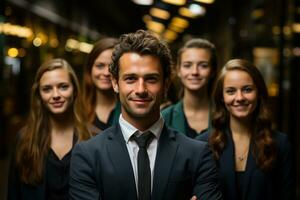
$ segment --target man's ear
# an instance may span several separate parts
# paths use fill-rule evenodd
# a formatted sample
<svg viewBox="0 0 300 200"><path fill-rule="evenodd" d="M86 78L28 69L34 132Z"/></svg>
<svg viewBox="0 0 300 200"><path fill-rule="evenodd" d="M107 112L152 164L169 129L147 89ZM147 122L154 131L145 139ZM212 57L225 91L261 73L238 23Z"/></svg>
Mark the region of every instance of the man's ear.
<svg viewBox="0 0 300 200"><path fill-rule="evenodd" d="M119 93L119 88L117 80L114 78L112 80L112 85L115 92L115 93Z"/></svg>

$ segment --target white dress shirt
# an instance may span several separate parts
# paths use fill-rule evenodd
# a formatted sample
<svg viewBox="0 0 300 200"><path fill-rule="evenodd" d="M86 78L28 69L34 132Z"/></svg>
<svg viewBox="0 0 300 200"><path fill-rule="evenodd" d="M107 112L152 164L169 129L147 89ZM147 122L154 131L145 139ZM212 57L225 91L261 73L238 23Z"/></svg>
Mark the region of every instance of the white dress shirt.
<svg viewBox="0 0 300 200"><path fill-rule="evenodd" d="M153 180L154 168L156 156L158 141L162 131L164 123L164 120L161 115L160 118L148 129L142 132L140 131L124 119L121 114L119 118L119 122L124 139L125 139L131 162L133 169L135 179L136 187L137 192L138 190L138 174L137 159L139 148L137 144L134 140L130 139L132 135L140 136L142 134L148 131L152 131L150 132L155 136L152 140L147 149L147 151L150 163L151 175L151 190L152 192L153 184Z"/></svg>

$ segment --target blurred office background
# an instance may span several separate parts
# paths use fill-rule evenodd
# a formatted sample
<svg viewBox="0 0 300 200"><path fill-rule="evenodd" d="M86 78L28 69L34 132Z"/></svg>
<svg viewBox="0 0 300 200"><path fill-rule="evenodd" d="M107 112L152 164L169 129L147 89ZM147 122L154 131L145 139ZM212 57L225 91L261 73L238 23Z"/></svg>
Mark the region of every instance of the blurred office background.
<svg viewBox="0 0 300 200"><path fill-rule="evenodd" d="M91 50L93 42L104 36L112 36L117 37L124 33L133 32L139 29L147 29L152 31L168 43L175 57L177 49L185 41L193 37L203 37L212 41L217 47L220 68L229 58L245 58L254 62L264 75L272 101L274 128L287 133L293 145L296 169L300 169L300 141L300 76L300 0L294 0L193 0L87 0L83 1L75 0L71 1L53 0L0 0L0 7L0 200L5 199L7 175L9 166L10 153L16 133L24 123L29 105L29 92L36 69L44 60L55 57L64 57L71 63L80 78L87 53ZM297 199L300 199L300 181L297 182ZM299 170L297 170L297 181L299 179Z"/></svg>

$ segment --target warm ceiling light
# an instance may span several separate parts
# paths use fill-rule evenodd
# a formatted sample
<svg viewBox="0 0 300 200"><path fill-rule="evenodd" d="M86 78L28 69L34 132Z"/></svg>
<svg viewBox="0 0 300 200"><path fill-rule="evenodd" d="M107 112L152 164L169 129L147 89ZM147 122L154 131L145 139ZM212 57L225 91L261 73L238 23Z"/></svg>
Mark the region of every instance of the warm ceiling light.
<svg viewBox="0 0 300 200"><path fill-rule="evenodd" d="M152 21L152 17L149 15L144 15L143 18L144 23L148 23L151 19Z"/></svg>
<svg viewBox="0 0 300 200"><path fill-rule="evenodd" d="M193 18L200 16L203 16L204 15L206 11L205 8L197 4L192 4L188 7L190 8L182 7L179 9L179 14L186 17Z"/></svg>
<svg viewBox="0 0 300 200"><path fill-rule="evenodd" d="M170 15L171 14L167 11L159 8L151 8L150 10L150 14L155 17L166 20L169 19Z"/></svg>
<svg viewBox="0 0 300 200"><path fill-rule="evenodd" d="M18 56L18 52L19 53L17 48L9 48L7 52L7 53L9 57L13 57L13 58Z"/></svg>
<svg viewBox="0 0 300 200"><path fill-rule="evenodd" d="M188 7L191 13L192 13L198 16L202 16L205 15L206 11L205 7L201 6L197 4L190 4L190 6Z"/></svg>
<svg viewBox="0 0 300 200"><path fill-rule="evenodd" d="M33 44L34 46L38 47L42 45L42 39L38 37L36 37L35 39L34 37Z"/></svg>
<svg viewBox="0 0 300 200"><path fill-rule="evenodd" d="M184 28L180 28L180 27L173 25L175 24L170 24L168 28L169 29L174 31L178 33L182 33L185 29Z"/></svg>
<svg viewBox="0 0 300 200"><path fill-rule="evenodd" d="M215 1L213 0L195 0L193 1L207 4L211 4Z"/></svg>
<svg viewBox="0 0 300 200"><path fill-rule="evenodd" d="M300 33L300 23L294 23L292 26L293 31L296 33Z"/></svg>
<svg viewBox="0 0 300 200"><path fill-rule="evenodd" d="M165 31L163 35L163 38L167 40L168 41L174 41L178 36L178 34L177 33L173 31L168 29L168 30Z"/></svg>
<svg viewBox="0 0 300 200"><path fill-rule="evenodd" d="M153 0L132 0L133 2L139 5L152 5L153 4Z"/></svg>
<svg viewBox="0 0 300 200"><path fill-rule="evenodd" d="M186 1L187 0L161 0L166 3L175 5L180 6L185 5Z"/></svg>
<svg viewBox="0 0 300 200"><path fill-rule="evenodd" d="M253 10L251 14L253 19L258 19L264 16L264 10L262 9L257 9Z"/></svg>
<svg viewBox="0 0 300 200"><path fill-rule="evenodd" d="M178 27L182 28L186 28L190 25L189 24L188 20L178 17L174 17L171 22L171 24L172 24Z"/></svg>
<svg viewBox="0 0 300 200"><path fill-rule="evenodd" d="M165 28L165 26L161 23L154 21L149 21L147 24L147 28L152 31L157 33L161 33Z"/></svg>
<svg viewBox="0 0 300 200"><path fill-rule="evenodd" d="M181 7L178 12L179 12L180 15L185 17L194 18L196 17L196 15L192 13L189 9L185 7Z"/></svg>

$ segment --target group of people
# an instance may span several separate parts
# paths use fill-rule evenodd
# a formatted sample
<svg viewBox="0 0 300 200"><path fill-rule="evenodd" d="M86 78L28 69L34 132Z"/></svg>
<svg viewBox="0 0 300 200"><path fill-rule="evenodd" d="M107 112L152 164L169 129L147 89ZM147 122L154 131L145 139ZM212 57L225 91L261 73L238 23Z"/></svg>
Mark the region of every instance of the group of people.
<svg viewBox="0 0 300 200"><path fill-rule="evenodd" d="M41 65L36 74L31 93L31 107L26 125L18 135L11 163L8 188L8 199L96 199L117 200L121 199L136 200L166 200L170 199L215 200L254 200L293 199L295 178L291 147L286 135L272 129L271 111L269 107L267 87L260 72L251 62L241 59L233 59L227 62L222 69L218 71L216 48L211 42L203 39L190 39L178 52L175 70L182 85L181 100L161 110L161 104L165 101L172 78L173 65L170 51L165 43L147 31L139 30L135 32L122 35L119 39L105 38L97 42L88 56L83 76L83 87L81 87L74 71L67 61L59 58L48 61Z"/></svg>

